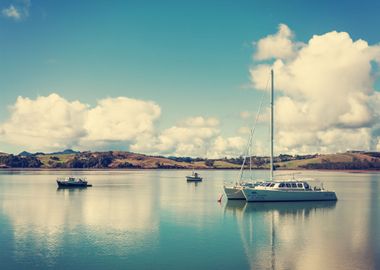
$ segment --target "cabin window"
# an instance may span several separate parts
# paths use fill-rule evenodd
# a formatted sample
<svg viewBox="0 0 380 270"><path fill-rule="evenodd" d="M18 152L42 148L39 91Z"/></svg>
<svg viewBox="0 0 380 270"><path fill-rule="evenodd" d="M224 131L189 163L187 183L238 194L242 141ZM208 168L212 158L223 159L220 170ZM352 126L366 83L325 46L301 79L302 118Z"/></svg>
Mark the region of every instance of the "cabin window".
<svg viewBox="0 0 380 270"><path fill-rule="evenodd" d="M310 188L308 184L306 183L304 183L304 185L305 189L309 189Z"/></svg>
<svg viewBox="0 0 380 270"><path fill-rule="evenodd" d="M297 188L297 185L294 183L291 184L292 188Z"/></svg>
<svg viewBox="0 0 380 270"><path fill-rule="evenodd" d="M288 183L286 183L286 187L289 188L291 188L291 185Z"/></svg>
<svg viewBox="0 0 380 270"><path fill-rule="evenodd" d="M274 187L275 185L275 183L272 183L270 186L270 187Z"/></svg>
<svg viewBox="0 0 380 270"><path fill-rule="evenodd" d="M300 183L299 183L296 185L300 188L302 188L304 186Z"/></svg>
<svg viewBox="0 0 380 270"><path fill-rule="evenodd" d="M279 186L280 188L285 187L285 184L284 183L280 183Z"/></svg>

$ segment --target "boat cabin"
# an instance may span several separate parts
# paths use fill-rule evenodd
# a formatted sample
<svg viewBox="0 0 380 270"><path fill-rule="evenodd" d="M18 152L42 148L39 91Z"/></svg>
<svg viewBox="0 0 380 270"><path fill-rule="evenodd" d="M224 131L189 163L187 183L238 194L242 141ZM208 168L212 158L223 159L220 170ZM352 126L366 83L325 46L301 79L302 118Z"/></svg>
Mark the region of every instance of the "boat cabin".
<svg viewBox="0 0 380 270"><path fill-rule="evenodd" d="M266 182L262 183L255 188L262 189L275 189L294 190L310 190L312 189L310 185L306 182L302 181L281 181L277 182Z"/></svg>

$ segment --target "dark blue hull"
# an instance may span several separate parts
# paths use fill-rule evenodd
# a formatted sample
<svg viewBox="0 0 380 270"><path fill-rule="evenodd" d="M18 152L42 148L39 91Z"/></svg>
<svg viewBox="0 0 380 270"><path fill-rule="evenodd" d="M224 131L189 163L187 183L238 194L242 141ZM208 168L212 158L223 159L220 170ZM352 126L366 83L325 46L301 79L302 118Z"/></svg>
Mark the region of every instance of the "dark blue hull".
<svg viewBox="0 0 380 270"><path fill-rule="evenodd" d="M58 187L61 188L80 188L91 187L92 185L85 182L79 183L70 183L59 181L57 181Z"/></svg>

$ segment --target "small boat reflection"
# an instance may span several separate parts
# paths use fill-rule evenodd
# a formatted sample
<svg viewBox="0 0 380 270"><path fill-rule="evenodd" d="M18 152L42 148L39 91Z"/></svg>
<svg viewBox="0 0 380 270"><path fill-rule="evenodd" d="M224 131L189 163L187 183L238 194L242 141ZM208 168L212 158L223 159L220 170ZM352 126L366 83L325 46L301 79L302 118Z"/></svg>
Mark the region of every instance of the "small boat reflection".
<svg viewBox="0 0 380 270"><path fill-rule="evenodd" d="M61 192L65 191L72 192L80 191L79 192L86 190L86 187L57 187L57 191Z"/></svg>
<svg viewBox="0 0 380 270"><path fill-rule="evenodd" d="M187 181L188 185L192 185L196 187L197 186L203 182L197 181Z"/></svg>

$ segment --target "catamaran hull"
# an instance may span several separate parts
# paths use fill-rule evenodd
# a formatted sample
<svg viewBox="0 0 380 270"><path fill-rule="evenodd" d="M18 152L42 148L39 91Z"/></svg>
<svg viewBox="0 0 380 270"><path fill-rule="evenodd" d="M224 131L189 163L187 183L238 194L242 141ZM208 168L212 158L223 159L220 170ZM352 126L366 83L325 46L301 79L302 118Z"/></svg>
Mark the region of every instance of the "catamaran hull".
<svg viewBox="0 0 380 270"><path fill-rule="evenodd" d="M248 202L264 202L297 201L336 201L337 199L335 192L329 191L291 191L271 190L249 189L243 189L242 191L245 197Z"/></svg>
<svg viewBox="0 0 380 270"><path fill-rule="evenodd" d="M240 187L226 187L225 185L224 190L224 191L228 200L244 200L246 199L242 191L242 188Z"/></svg>

